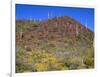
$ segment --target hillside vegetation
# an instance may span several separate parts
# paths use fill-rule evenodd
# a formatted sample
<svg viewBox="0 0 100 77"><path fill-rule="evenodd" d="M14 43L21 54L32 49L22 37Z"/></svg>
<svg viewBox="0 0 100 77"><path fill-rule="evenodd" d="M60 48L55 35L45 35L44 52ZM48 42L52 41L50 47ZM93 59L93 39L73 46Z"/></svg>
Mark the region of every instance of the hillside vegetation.
<svg viewBox="0 0 100 77"><path fill-rule="evenodd" d="M53 71L68 70L81 69L85 69L94 68L94 52L93 43L94 33L90 30L78 22L71 18L67 16L62 16L64 17L57 17L50 19L42 21L38 21L20 20L16 20L16 71L17 73L26 72L30 72L47 71Z"/></svg>

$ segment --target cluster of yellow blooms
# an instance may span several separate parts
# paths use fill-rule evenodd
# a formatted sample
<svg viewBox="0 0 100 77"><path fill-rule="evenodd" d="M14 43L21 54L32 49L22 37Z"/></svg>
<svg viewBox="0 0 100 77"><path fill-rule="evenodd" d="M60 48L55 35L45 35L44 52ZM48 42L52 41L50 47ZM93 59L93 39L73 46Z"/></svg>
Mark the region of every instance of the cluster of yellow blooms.
<svg viewBox="0 0 100 77"><path fill-rule="evenodd" d="M33 50L32 52L28 52L29 56L27 59L28 60L27 64L28 63L32 64L37 71L47 71L51 69L63 70L65 66L64 65L64 64L59 62L59 61L53 54L49 53L44 50L43 51L35 50L37 51Z"/></svg>

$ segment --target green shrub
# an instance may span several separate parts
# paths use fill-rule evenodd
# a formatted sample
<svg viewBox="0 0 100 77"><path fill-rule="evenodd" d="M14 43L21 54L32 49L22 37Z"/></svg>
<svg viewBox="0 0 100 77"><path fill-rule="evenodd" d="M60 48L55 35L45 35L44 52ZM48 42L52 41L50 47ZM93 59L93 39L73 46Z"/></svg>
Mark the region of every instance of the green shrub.
<svg viewBox="0 0 100 77"><path fill-rule="evenodd" d="M86 66L86 68L92 67L93 69L94 65L94 59L89 57L85 57L84 59L84 63Z"/></svg>

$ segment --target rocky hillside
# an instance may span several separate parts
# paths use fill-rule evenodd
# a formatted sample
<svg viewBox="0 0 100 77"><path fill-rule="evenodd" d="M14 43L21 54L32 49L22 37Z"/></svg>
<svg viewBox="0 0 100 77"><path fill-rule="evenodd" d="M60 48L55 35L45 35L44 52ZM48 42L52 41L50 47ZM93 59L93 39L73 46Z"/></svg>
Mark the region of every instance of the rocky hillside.
<svg viewBox="0 0 100 77"><path fill-rule="evenodd" d="M19 20L16 20L16 58L16 72L23 72L30 71L28 72L35 71L44 71L61 70L76 69L93 68L94 66L94 51L93 44L94 32L93 32L75 20L67 16L62 16L64 17L56 17L51 19L40 21ZM21 57L19 56L23 56L23 58ZM34 57L37 56L36 58ZM31 58L31 62L30 60ZM45 62L44 60L45 58ZM49 58L50 60L49 62ZM49 56L46 56L47 55Z"/></svg>

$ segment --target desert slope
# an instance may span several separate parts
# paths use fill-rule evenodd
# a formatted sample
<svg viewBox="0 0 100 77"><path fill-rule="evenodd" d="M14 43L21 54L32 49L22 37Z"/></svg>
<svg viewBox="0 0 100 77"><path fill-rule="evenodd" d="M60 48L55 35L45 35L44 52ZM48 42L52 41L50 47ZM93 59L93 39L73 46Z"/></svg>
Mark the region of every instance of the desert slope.
<svg viewBox="0 0 100 77"><path fill-rule="evenodd" d="M94 32L87 28L77 21L67 16L63 16L61 17L57 17L46 20L39 21L33 20L32 21L26 20L16 20L16 72L25 72L30 71L28 72L37 71L46 71L65 70L80 69L89 68L93 68L94 66L94 51L93 44Z"/></svg>

